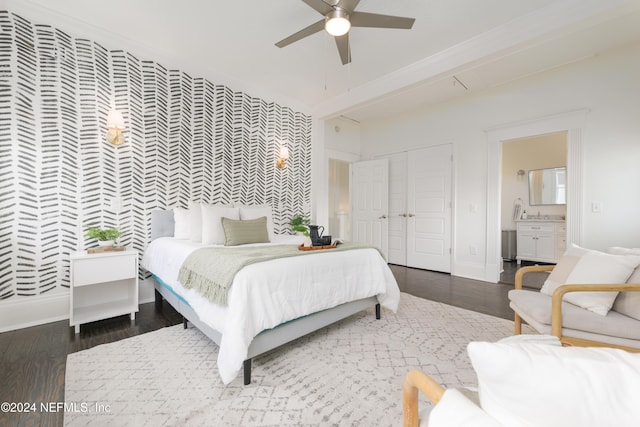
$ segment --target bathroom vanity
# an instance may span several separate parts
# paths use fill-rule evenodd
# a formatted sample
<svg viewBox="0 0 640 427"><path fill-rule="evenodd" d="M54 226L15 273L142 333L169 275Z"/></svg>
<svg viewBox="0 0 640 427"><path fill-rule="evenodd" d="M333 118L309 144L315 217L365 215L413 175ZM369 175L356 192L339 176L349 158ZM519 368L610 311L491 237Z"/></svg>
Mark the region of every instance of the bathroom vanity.
<svg viewBox="0 0 640 427"><path fill-rule="evenodd" d="M564 254L566 247L566 223L564 219L549 216L539 218L525 219L517 221L517 254L516 259L518 265L523 260L552 263L557 263L558 259Z"/></svg>

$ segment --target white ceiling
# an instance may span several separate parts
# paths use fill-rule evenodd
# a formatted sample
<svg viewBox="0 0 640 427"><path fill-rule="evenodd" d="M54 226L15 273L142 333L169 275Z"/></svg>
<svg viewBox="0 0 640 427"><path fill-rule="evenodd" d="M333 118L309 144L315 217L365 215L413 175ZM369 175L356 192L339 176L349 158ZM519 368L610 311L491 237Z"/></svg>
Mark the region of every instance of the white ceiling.
<svg viewBox="0 0 640 427"><path fill-rule="evenodd" d="M322 118L343 115L359 121L371 120L457 97L590 56L621 44L640 40L640 0L361 0L357 10L417 18L412 30L353 28L350 33L352 64L342 66L333 39L322 31L281 49L273 44L323 17L300 0L108 0L0 0L0 5L37 23L52 24L75 36L92 38L109 48L126 49L142 58L155 60L163 64L266 99L285 103Z"/></svg>

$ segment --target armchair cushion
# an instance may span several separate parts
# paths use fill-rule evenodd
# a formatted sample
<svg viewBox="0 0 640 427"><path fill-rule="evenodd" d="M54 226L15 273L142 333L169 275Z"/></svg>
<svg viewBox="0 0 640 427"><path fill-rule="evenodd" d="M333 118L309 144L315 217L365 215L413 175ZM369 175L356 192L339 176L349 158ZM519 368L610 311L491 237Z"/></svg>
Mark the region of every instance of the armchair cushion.
<svg viewBox="0 0 640 427"><path fill-rule="evenodd" d="M602 316L563 301L562 305L563 331L574 330L581 331L618 338L624 338L634 340L640 340L640 328L637 320L611 310L606 316ZM531 321L533 327L541 333L551 333L551 314L552 310L551 297L534 291L522 290L510 290L508 295L512 308L522 316L525 316L527 321Z"/></svg>
<svg viewBox="0 0 640 427"><path fill-rule="evenodd" d="M602 348L563 347L545 344L501 342L497 343L473 342L468 345L469 356L478 377L480 402L483 410L504 426L559 426L578 425L583 427L609 425L622 426L634 426L640 418L640 407L637 403L637 397L640 393L640 354L629 353L621 350Z"/></svg>
<svg viewBox="0 0 640 427"><path fill-rule="evenodd" d="M556 268L560 271L555 276L553 272L543 286L540 292L544 294L551 295L561 284L618 284L625 283L634 270L640 263L640 257L635 256L613 255L591 250L585 250L574 245L560 261ZM576 292L565 295L564 300L603 316L607 314L616 299L618 292ZM575 264L564 281L558 276L564 276L574 262ZM575 263L576 256L573 252L577 254L579 258ZM587 251L580 256L580 251Z"/></svg>

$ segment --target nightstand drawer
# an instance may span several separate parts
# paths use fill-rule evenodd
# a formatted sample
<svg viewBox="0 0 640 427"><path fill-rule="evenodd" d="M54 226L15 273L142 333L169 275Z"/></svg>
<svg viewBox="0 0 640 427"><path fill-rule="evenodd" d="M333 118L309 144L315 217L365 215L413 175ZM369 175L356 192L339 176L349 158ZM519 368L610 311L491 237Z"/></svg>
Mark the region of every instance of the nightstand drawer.
<svg viewBox="0 0 640 427"><path fill-rule="evenodd" d="M72 285L77 287L97 283L114 281L136 277L137 273L136 268L136 254L131 254L120 256L89 258L78 259L73 261L73 281Z"/></svg>

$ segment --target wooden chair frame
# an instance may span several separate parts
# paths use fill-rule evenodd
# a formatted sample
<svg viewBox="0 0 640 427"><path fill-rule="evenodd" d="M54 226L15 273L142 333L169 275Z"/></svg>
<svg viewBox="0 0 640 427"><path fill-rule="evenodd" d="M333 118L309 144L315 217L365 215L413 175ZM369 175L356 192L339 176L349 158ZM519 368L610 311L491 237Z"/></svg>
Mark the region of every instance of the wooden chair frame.
<svg viewBox="0 0 640 427"><path fill-rule="evenodd" d="M420 371L412 370L406 374L403 384L403 423L404 427L419 427L418 404L418 391L422 392L436 405L443 396L445 389L429 376Z"/></svg>
<svg viewBox="0 0 640 427"><path fill-rule="evenodd" d="M640 352L640 349L578 338L574 338L562 334L562 300L565 294L572 292L597 291L617 291L621 292L630 291L640 291L640 284L566 284L558 287L554 292L552 296L552 309L551 334L559 338L563 345L568 345L598 347L608 347L617 348L632 352ZM522 283L524 275L528 273L535 272L551 271L556 266L552 265L535 265L520 268L516 273L515 280L515 289L522 289ZM516 335L521 334L521 329L522 319L516 311L514 318L514 331Z"/></svg>

